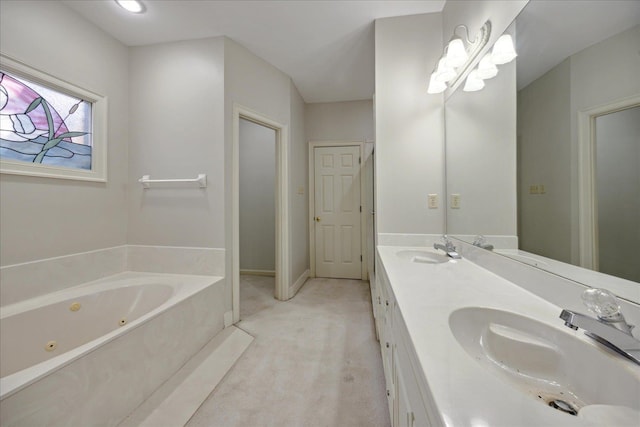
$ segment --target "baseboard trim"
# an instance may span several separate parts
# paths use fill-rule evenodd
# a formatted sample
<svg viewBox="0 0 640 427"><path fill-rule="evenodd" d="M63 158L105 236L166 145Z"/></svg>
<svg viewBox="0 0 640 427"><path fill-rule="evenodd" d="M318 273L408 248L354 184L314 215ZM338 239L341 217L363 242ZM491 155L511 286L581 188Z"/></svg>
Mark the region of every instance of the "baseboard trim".
<svg viewBox="0 0 640 427"><path fill-rule="evenodd" d="M289 299L296 295L299 290L309 277L310 272L309 268L302 273L294 283L290 286L289 291Z"/></svg>
<svg viewBox="0 0 640 427"><path fill-rule="evenodd" d="M275 277L275 271L267 270L259 270L241 269L240 272L241 275L251 275L264 276L268 276Z"/></svg>

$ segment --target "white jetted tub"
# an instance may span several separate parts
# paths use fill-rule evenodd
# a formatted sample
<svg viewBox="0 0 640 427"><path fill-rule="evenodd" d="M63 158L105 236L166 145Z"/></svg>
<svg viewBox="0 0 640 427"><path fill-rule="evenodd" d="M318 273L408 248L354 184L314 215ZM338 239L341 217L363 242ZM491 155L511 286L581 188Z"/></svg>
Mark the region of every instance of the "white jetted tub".
<svg viewBox="0 0 640 427"><path fill-rule="evenodd" d="M223 328L224 306L224 281L221 277L136 273L123 273L112 277L0 308L0 422L1 426L66 425L115 425L142 402Z"/></svg>

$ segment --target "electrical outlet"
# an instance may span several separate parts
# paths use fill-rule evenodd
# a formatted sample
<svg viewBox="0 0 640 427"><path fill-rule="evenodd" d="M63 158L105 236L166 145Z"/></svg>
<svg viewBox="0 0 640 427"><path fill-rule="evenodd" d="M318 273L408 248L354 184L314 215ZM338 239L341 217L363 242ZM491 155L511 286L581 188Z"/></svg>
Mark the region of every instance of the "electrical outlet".
<svg viewBox="0 0 640 427"><path fill-rule="evenodd" d="M459 194L451 194L451 208L454 209L460 209L461 201L461 195Z"/></svg>
<svg viewBox="0 0 640 427"><path fill-rule="evenodd" d="M438 195L436 194L428 194L428 208L431 209L437 209L438 207Z"/></svg>
<svg viewBox="0 0 640 427"><path fill-rule="evenodd" d="M545 194L545 186L542 184L540 184L539 187L539 194Z"/></svg>
<svg viewBox="0 0 640 427"><path fill-rule="evenodd" d="M297 194L302 195L304 194L304 187L300 186L299 188L298 186Z"/></svg>

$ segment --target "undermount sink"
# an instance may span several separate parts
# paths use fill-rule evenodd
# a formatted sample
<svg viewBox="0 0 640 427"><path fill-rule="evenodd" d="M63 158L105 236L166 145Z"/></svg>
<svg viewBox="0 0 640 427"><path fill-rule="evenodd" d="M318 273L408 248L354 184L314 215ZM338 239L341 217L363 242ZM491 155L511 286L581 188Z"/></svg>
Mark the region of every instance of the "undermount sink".
<svg viewBox="0 0 640 427"><path fill-rule="evenodd" d="M462 347L479 365L493 373L522 392L551 407L593 421L604 413L610 412L622 417L631 425L640 425L640 369L629 361L606 350L590 344L576 337L572 331L564 332L563 330L511 312L479 307L468 307L457 310L450 315L449 326L455 338Z"/></svg>
<svg viewBox="0 0 640 427"><path fill-rule="evenodd" d="M401 250L396 253L397 256L402 259L417 263L432 264L446 263L451 259L441 254L438 254L424 250Z"/></svg>

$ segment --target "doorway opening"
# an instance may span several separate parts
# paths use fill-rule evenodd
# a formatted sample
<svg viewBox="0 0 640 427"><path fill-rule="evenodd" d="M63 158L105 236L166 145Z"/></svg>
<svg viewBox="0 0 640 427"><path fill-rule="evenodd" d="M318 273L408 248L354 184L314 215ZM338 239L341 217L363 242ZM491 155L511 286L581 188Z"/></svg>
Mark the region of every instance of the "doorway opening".
<svg viewBox="0 0 640 427"><path fill-rule="evenodd" d="M276 211L275 207L276 189L276 130L245 119L241 117L239 129L239 254L241 309L240 317L243 318L253 313L256 308L252 303L261 295L268 298L268 294L275 295L275 243Z"/></svg>
<svg viewBox="0 0 640 427"><path fill-rule="evenodd" d="M273 156L275 172L273 176L273 192L269 194L273 202L273 220L272 225L275 242L271 249L274 254L274 272L275 282L274 297L279 300L286 300L289 296L288 284L289 280L288 255L289 251L288 232L288 200L287 127L267 117L242 106L235 105L233 111L232 166L232 208L231 219L232 225L231 268L233 322L237 323L240 319L240 306L241 236L240 232L241 216L241 126L243 133L247 132L265 136L271 135L274 146ZM254 272L266 274L272 270L259 268L253 268ZM264 228L272 226L262 221L256 225ZM245 254L245 259L252 259L256 254ZM247 193L247 198L259 196ZM243 211L243 220L248 219ZM262 242L262 247L270 244ZM244 153L250 157L251 153Z"/></svg>
<svg viewBox="0 0 640 427"><path fill-rule="evenodd" d="M637 221L639 210L635 199L639 197L638 193L638 142L633 115L640 109L640 96L634 96L601 106L580 112L578 116L579 126L579 209L580 265L586 268L620 276L620 272L614 273L609 268L629 269L623 266L607 267L602 271L600 253L603 249L601 243L608 245L612 238L619 244L621 239L638 238L628 229L623 230L619 226L627 213L631 221ZM623 136L621 131L629 126L623 126L622 121L629 124L631 133L628 138ZM614 131L608 135L602 132L607 129ZM607 222L614 226L613 230L607 226ZM609 195L617 199L608 200ZM609 229L600 230L601 225ZM629 161L634 162L623 168ZM613 186L614 191L606 189ZM607 163L614 166L608 168ZM621 251L617 247L615 253ZM632 271L636 266L630 266Z"/></svg>

